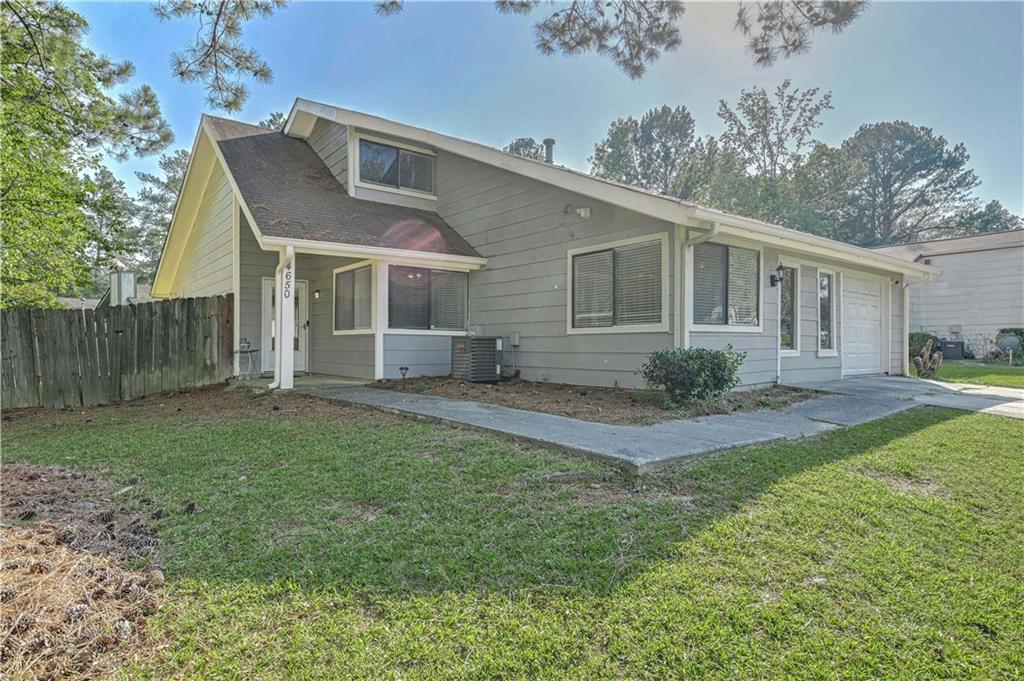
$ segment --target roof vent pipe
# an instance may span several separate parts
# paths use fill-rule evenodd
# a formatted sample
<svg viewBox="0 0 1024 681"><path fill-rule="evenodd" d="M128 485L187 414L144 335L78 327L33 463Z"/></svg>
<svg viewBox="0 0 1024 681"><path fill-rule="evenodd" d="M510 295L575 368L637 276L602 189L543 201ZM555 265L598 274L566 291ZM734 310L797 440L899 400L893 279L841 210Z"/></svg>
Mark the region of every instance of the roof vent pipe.
<svg viewBox="0 0 1024 681"><path fill-rule="evenodd" d="M545 157L544 159L546 163L553 163L553 147L555 143L555 139L551 138L546 138L542 141L545 149Z"/></svg>

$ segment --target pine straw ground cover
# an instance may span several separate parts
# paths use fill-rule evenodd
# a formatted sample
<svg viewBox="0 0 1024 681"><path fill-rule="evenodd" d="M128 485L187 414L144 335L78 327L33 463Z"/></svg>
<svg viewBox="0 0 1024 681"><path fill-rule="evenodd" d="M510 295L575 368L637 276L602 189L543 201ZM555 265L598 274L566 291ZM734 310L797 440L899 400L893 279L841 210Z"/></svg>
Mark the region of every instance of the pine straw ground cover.
<svg viewBox="0 0 1024 681"><path fill-rule="evenodd" d="M677 466L636 483L596 463L469 430L447 428L365 410L277 395L256 398L221 390L81 413L29 414L4 425L4 460L77 467L123 481L137 475L141 491L168 513L154 521L167 581L158 612L147 621L150 656L123 662L120 676L168 678L888 678L1015 678L1024 664L1024 422L1010 418L919 407L896 417L798 442L740 449Z"/></svg>
<svg viewBox="0 0 1024 681"><path fill-rule="evenodd" d="M551 414L587 421L612 424L647 425L670 420L694 418L710 415L783 408L821 395L816 391L785 386L773 386L759 389L734 391L717 398L694 400L682 405L669 404L663 392L655 390L592 387L564 384L533 382L515 378L494 383L476 383L449 377L403 379L373 382L372 387L411 393L474 401Z"/></svg>

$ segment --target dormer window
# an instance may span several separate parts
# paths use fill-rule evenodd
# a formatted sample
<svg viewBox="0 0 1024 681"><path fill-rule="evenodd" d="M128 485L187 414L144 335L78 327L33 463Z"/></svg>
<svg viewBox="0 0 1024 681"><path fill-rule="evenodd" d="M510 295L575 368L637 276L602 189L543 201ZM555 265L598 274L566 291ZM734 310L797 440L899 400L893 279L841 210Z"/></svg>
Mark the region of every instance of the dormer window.
<svg viewBox="0 0 1024 681"><path fill-rule="evenodd" d="M431 154L419 152L369 139L359 139L359 178L360 182L401 191L408 191L430 195L434 195L434 179L435 157Z"/></svg>

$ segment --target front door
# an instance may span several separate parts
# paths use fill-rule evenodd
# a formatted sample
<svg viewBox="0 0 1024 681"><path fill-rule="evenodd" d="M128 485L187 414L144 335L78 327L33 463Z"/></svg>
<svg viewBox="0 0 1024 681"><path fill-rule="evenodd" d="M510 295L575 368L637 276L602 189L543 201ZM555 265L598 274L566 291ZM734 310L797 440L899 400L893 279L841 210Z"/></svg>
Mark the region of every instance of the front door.
<svg viewBox="0 0 1024 681"><path fill-rule="evenodd" d="M261 323L262 371L271 373L274 369L274 353L276 349L276 301L274 279L269 277L263 277L262 283ZM292 341L294 353L294 372L307 372L308 322L308 281L298 280L296 284L296 294L294 298L295 310L295 333Z"/></svg>

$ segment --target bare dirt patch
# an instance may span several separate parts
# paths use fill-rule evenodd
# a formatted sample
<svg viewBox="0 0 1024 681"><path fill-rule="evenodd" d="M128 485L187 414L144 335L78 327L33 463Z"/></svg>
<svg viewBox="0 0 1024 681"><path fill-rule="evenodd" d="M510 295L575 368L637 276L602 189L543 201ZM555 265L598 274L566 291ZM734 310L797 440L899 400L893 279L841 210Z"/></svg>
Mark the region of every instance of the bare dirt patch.
<svg viewBox="0 0 1024 681"><path fill-rule="evenodd" d="M924 478L917 478L909 476L884 473L871 468L859 468L859 472L872 479L883 483L897 493L908 495L943 499L947 498L946 492L934 481Z"/></svg>
<svg viewBox="0 0 1024 681"><path fill-rule="evenodd" d="M25 527L0 526L0 571L4 583L0 590L1 668L5 676L21 678L98 678L107 676L127 659L144 657L149 649L145 639L147 617L155 613L159 606L158 598L149 589L162 585L164 576L159 571L139 572L123 569L116 560L73 548L62 542L63 527L50 523L40 523Z"/></svg>
<svg viewBox="0 0 1024 681"><path fill-rule="evenodd" d="M732 393L720 399L696 402L676 408L666 408L663 394L657 391L591 387L526 381L517 378L496 383L474 383L448 377L377 381L371 387L411 393L474 401L563 416L581 420L601 423L642 425L664 421L763 409L779 409L815 396L817 392L781 386Z"/></svg>
<svg viewBox="0 0 1024 681"><path fill-rule="evenodd" d="M341 404L294 393L271 392L243 386L216 385L187 391L146 396L135 400L108 405L61 410L35 408L3 410L3 421L14 427L35 422L56 423L91 423L158 418L171 418L185 422L228 422L241 420L273 418L284 419L306 418L331 419L344 423L365 422L369 417L380 422L394 421L402 418L358 406Z"/></svg>

